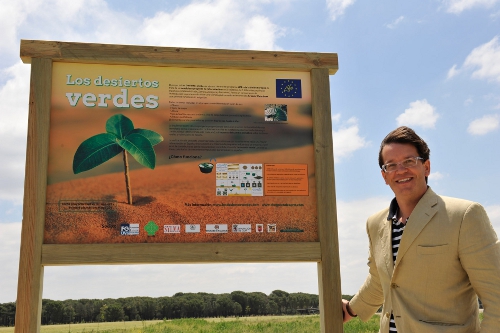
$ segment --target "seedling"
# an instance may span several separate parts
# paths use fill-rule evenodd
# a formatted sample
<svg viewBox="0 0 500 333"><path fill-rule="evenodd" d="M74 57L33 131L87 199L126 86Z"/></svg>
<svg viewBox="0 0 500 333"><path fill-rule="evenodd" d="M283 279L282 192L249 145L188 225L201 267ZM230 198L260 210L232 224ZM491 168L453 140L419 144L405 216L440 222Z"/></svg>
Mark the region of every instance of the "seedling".
<svg viewBox="0 0 500 333"><path fill-rule="evenodd" d="M131 154L140 164L151 169L155 169L156 159L156 155L153 146L163 141L163 137L159 134L150 130L138 128L134 128L133 122L128 118L121 114L117 114L108 119L105 126L106 132L91 137L80 144L75 153L73 161L73 172L76 174L92 169L107 161L120 153L123 153L124 169L128 204L132 204L132 198L129 174L129 168L127 152Z"/></svg>

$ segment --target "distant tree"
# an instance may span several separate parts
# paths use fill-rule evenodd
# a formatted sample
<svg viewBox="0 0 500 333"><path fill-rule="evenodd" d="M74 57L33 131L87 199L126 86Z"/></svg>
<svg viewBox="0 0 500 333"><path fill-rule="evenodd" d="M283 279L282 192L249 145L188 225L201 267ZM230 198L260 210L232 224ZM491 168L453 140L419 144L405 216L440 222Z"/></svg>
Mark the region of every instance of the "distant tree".
<svg viewBox="0 0 500 333"><path fill-rule="evenodd" d="M169 297L159 297L157 301L157 308L158 318L165 319L173 319L173 302L171 298Z"/></svg>
<svg viewBox="0 0 500 333"><path fill-rule="evenodd" d="M60 301L46 300L42 300L42 324L59 324L64 322L64 307L62 302Z"/></svg>
<svg viewBox="0 0 500 333"><path fill-rule="evenodd" d="M16 303L12 302L11 302L9 303L0 304L0 326L14 326L15 322Z"/></svg>
<svg viewBox="0 0 500 333"><path fill-rule="evenodd" d="M222 294L217 297L216 304L217 312L217 316L221 316L225 317L230 316L234 314L234 303L231 298L228 294Z"/></svg>
<svg viewBox="0 0 500 333"><path fill-rule="evenodd" d="M266 294L259 292L250 292L252 293L248 293L248 304L250 308L250 315L264 315L268 314L268 309L269 311L268 304L268 298Z"/></svg>
<svg viewBox="0 0 500 333"><path fill-rule="evenodd" d="M279 309L279 313L282 314L287 313L288 306L289 300L289 293L286 292L281 290L273 290L269 296L269 299L273 301L277 304Z"/></svg>
<svg viewBox="0 0 500 333"><path fill-rule="evenodd" d="M279 312L279 307L276 303L275 301L271 300L269 302L269 314L278 314Z"/></svg>
<svg viewBox="0 0 500 333"><path fill-rule="evenodd" d="M110 304L106 304L101 307L100 315L102 319L102 321L109 322L123 321L125 316L123 308L119 303L112 303Z"/></svg>
<svg viewBox="0 0 500 333"><path fill-rule="evenodd" d="M243 310L243 314L246 314L246 310L248 302L248 296L245 292L241 291L233 291L231 294L231 299L235 302L239 303L241 306Z"/></svg>
<svg viewBox="0 0 500 333"><path fill-rule="evenodd" d="M148 297L133 297L114 299L86 299L57 301L42 299L42 311L41 318L42 324L78 323L83 322L132 320L168 319L194 317L241 316L295 313L298 308L319 307L319 296L314 294L298 293L290 293L280 290L274 290L269 296L261 292L254 292L248 293L241 291L235 291L229 294L195 293L184 293L180 292L171 297L154 298ZM0 326L13 326L15 318L15 303L0 304ZM349 295L342 295L347 300L353 297Z"/></svg>
<svg viewBox="0 0 500 333"><path fill-rule="evenodd" d="M234 302L234 315L239 317L242 312L242 307L238 302Z"/></svg>
<svg viewBox="0 0 500 333"><path fill-rule="evenodd" d="M69 300L63 302L63 323L73 323L75 318L76 312L73 306L73 301Z"/></svg>

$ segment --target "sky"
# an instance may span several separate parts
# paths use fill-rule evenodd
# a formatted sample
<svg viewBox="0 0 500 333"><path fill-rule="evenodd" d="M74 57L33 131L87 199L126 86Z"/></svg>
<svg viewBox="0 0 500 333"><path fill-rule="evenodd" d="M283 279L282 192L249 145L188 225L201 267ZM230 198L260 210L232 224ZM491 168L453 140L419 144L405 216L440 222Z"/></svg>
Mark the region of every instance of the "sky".
<svg viewBox="0 0 500 333"><path fill-rule="evenodd" d="M27 128L30 65L22 63L19 56L20 40L27 39L182 47L296 51L338 53L340 70L330 78L330 89L334 152L335 191L337 200L342 294L355 294L367 275L368 240L365 231L366 218L389 205L393 193L383 181L377 161L380 142L387 133L402 124L411 127L426 140L431 150L431 173L428 184L439 194L477 201L484 206L496 231L500 233L500 0L421 0L417 1L359 0L210 0L203 1L54 0L0 0L0 155L0 303L16 301ZM279 289L289 292L318 293L317 263L289 263L261 264L238 264L99 266L45 267L43 297L57 300L87 298L113 298L133 296L171 296L177 292L198 292L225 293L237 290L269 292Z"/></svg>

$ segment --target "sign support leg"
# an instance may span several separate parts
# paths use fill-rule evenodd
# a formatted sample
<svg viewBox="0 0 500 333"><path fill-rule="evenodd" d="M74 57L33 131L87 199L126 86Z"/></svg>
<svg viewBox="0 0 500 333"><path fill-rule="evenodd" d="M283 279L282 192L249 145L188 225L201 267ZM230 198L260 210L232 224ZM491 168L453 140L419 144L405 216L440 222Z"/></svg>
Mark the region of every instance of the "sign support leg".
<svg viewBox="0 0 500 333"><path fill-rule="evenodd" d="M318 273L320 306L321 332L326 333L343 333L340 273L340 267L338 237L333 155L329 77L328 69L313 68L311 72L312 94L313 132L314 139L316 180L318 204L318 225L321 253L321 260L318 264Z"/></svg>
<svg viewBox="0 0 500 333"><path fill-rule="evenodd" d="M42 301L43 278L42 251L46 198L48 151L50 116L50 97L52 73L52 59L32 58L31 71L28 130L23 213L23 221L22 225L16 313L15 333L29 333L40 332Z"/></svg>

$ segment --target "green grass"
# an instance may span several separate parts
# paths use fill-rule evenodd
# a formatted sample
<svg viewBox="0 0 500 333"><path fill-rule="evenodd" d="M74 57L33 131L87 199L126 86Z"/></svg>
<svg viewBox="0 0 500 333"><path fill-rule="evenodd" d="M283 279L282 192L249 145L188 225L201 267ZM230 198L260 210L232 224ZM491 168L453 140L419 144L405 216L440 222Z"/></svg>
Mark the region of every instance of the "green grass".
<svg viewBox="0 0 500 333"><path fill-rule="evenodd" d="M160 320L156 320L152 321L143 321L145 322L137 321L117 322L95 323L72 324L70 325L66 324L54 325L43 325L41 328L41 333L91 333L126 332L142 332L140 331L132 331L135 329L142 329L145 327L157 324L163 322ZM14 328L12 327L0 327L0 333L14 333Z"/></svg>
<svg viewBox="0 0 500 333"><path fill-rule="evenodd" d="M311 315L307 316L280 316L258 317L201 319L181 319L165 321L128 322L84 324L58 325L42 326L41 332L44 333L119 333L243 333L281 333L286 332L301 333L320 332L320 321L318 315ZM371 320L366 323L361 322L357 317L344 326L344 333L373 333L378 332L379 326L379 316L374 316ZM12 333L14 328L0 328L0 333Z"/></svg>

